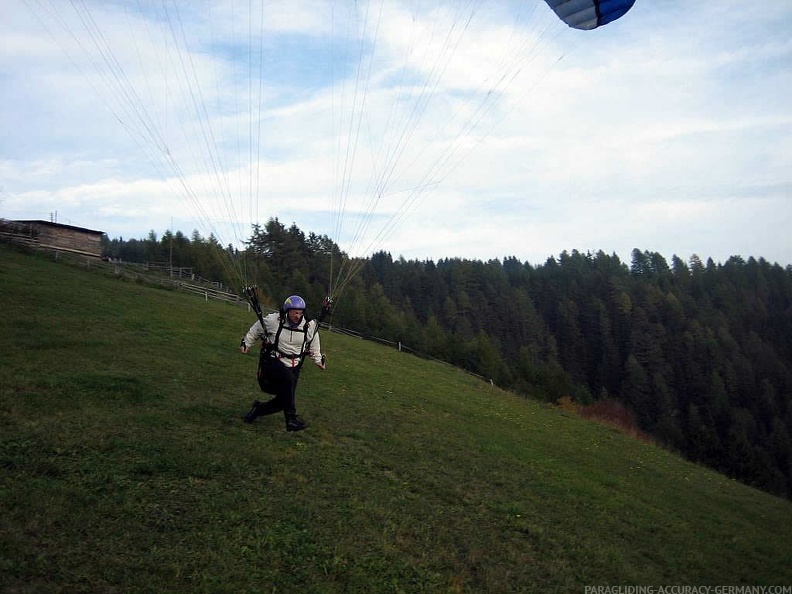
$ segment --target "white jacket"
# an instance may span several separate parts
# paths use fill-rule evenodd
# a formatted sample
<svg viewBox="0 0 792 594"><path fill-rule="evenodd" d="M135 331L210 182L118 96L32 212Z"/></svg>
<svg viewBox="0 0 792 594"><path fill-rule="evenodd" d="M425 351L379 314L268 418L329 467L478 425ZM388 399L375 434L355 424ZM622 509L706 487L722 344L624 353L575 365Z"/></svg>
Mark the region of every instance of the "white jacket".
<svg viewBox="0 0 792 594"><path fill-rule="evenodd" d="M276 347L273 353L283 364L289 367L296 367L300 365L303 348L307 354L318 366L322 365L321 345L318 330L318 320L307 322L303 316L297 325L293 326L285 320ZM280 313L276 312L263 317L264 327L259 320L251 326L244 339L244 343L248 349L252 348L258 339L263 339L263 345L273 345L281 323Z"/></svg>

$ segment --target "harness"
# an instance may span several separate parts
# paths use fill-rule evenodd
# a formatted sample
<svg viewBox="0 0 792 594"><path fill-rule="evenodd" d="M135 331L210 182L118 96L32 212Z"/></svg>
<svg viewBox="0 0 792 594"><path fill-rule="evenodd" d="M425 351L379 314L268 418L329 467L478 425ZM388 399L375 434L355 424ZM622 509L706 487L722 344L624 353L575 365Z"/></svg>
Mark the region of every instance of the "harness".
<svg viewBox="0 0 792 594"><path fill-rule="evenodd" d="M279 348L279 341L281 333L285 326L286 316L284 311L280 317L278 329L275 335L273 343L265 343L262 348L262 356L270 356L278 358L283 358L291 360L300 359L295 367L299 368L308 354L306 347L310 345L307 336L310 325L311 319L304 317L305 325L300 329L295 329L289 328L290 331L303 333L303 343L298 354L292 354L286 353Z"/></svg>

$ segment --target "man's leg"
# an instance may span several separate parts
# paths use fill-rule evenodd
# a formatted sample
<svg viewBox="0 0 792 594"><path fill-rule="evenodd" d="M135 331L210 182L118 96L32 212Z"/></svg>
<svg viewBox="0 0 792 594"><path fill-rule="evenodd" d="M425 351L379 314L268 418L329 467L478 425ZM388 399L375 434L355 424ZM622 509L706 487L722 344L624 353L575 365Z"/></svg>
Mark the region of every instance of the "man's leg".
<svg viewBox="0 0 792 594"><path fill-rule="evenodd" d="M271 388L275 386L279 388L281 382L288 379L283 372L287 369L275 358L262 354L259 361L259 368L257 374L259 385L262 390L272 394ZM259 416L272 414L284 410L283 400L278 390L274 390L274 397L267 401L263 402L256 400L252 403L250 411L245 415L244 420L247 423L251 423Z"/></svg>
<svg viewBox="0 0 792 594"><path fill-rule="evenodd" d="M245 422L251 423L259 416L274 414L283 410L283 408L277 396L266 402L261 402L257 400L252 403L251 409L244 418Z"/></svg>
<svg viewBox="0 0 792 594"><path fill-rule="evenodd" d="M296 415L296 391L300 370L299 368L285 368L287 378L279 386L279 395L283 408L287 431L299 431L305 429L307 426L303 420Z"/></svg>

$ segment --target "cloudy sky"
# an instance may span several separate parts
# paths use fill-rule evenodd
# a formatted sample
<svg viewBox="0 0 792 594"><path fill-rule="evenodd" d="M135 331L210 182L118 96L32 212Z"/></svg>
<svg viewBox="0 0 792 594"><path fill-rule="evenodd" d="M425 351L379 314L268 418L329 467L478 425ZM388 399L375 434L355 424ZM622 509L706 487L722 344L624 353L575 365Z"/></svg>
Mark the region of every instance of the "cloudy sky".
<svg viewBox="0 0 792 594"><path fill-rule="evenodd" d="M568 29L540 0L423 2L417 0L325 1L271 0L263 11L242 0L130 1L3 0L0 13L0 218L50 220L104 231L111 237L138 238L172 229L236 243L248 236L252 224L271 218L332 238L354 256L382 249L409 259L516 257L536 265L566 250L614 252L628 262L633 247L687 260L694 254L721 262L735 255L792 265L792 4L787 0L639 0L624 18L589 33Z"/></svg>

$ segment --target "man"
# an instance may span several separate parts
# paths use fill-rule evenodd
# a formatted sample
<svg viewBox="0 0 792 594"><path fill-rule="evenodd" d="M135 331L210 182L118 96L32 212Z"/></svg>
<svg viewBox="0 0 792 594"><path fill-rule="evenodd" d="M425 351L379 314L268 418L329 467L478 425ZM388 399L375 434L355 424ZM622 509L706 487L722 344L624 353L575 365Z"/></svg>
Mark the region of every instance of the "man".
<svg viewBox="0 0 792 594"><path fill-rule="evenodd" d="M325 357L322 353L318 329L318 320L307 320L304 316L306 305L302 297L294 295L286 299L280 312L276 312L263 317L263 326L260 320L253 324L243 339L240 349L243 354L247 353L257 340L262 340L258 372L259 387L264 391L275 396L267 402L254 401L251 410L244 418L245 422L251 423L259 416L284 411L287 431L299 431L307 427L306 423L296 415L296 389L302 363L307 356L321 369L326 369Z"/></svg>

